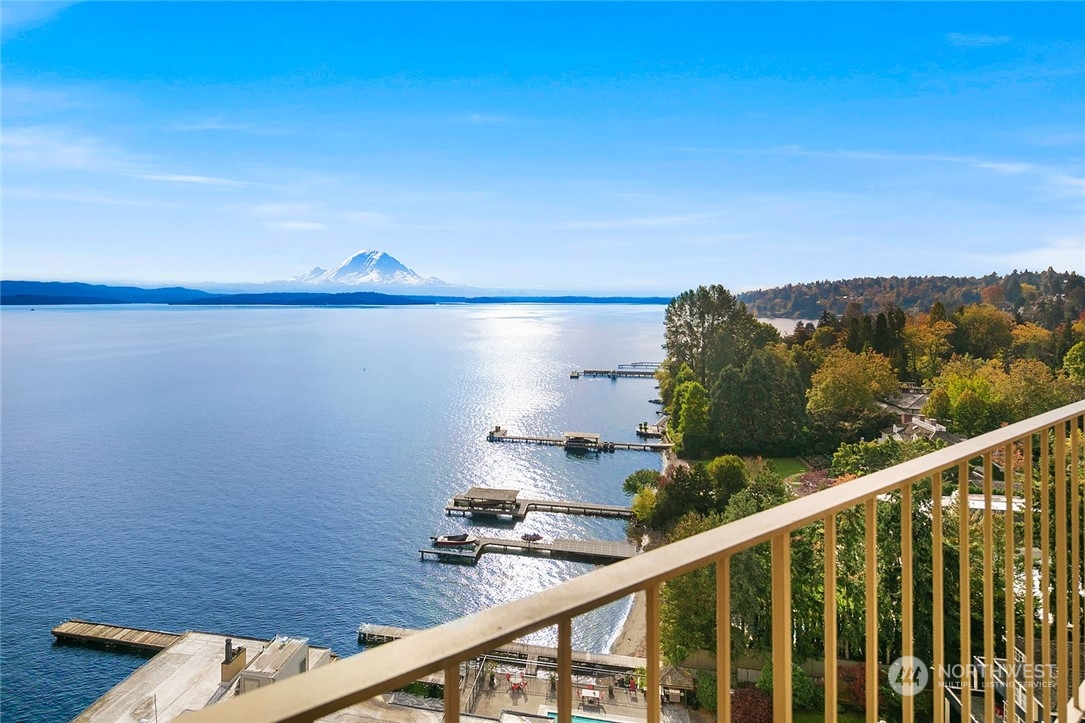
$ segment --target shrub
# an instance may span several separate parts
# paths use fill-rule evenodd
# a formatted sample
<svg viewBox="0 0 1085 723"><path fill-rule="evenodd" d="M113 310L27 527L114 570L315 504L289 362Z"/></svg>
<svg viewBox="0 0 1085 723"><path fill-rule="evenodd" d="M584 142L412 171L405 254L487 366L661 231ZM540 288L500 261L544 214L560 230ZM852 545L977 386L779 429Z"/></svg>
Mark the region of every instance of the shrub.
<svg viewBox="0 0 1085 723"><path fill-rule="evenodd" d="M706 671L697 671L695 675L696 690L695 690L699 709L711 712L716 711L718 702L717 680L716 675Z"/></svg>
<svg viewBox="0 0 1085 723"><path fill-rule="evenodd" d="M770 696L757 688L739 688L732 691L731 704L731 714L733 720L745 723L773 723L772 701Z"/></svg>
<svg viewBox="0 0 1085 723"><path fill-rule="evenodd" d="M792 703L793 709L801 711L813 711L821 708L823 701L823 692L804 671L799 665L792 663ZM773 696L773 670L771 659L763 667L759 678L756 684L757 688L769 695Z"/></svg>

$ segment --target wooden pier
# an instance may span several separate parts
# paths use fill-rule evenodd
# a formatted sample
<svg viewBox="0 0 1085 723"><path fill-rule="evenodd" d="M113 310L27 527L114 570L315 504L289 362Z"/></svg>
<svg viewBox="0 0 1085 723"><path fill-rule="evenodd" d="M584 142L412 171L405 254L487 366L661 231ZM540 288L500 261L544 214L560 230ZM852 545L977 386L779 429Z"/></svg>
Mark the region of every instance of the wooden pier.
<svg viewBox="0 0 1085 723"><path fill-rule="evenodd" d="M500 426L496 426L487 433L487 441L494 442L527 443L562 447L570 451L603 452L613 452L619 450L662 452L673 447L668 443L632 443L603 441L597 433L566 432L560 437L510 435L508 430Z"/></svg>
<svg viewBox="0 0 1085 723"><path fill-rule="evenodd" d="M474 487L466 492L455 496L445 509L447 514L490 516L508 516L521 521L531 511L590 516L606 518L633 519L632 510L627 507L575 501L553 500L536 500L519 498L519 490L510 490L478 487Z"/></svg>
<svg viewBox="0 0 1085 723"><path fill-rule="evenodd" d="M576 371L571 374L571 378L588 377L606 377L611 379L626 378L655 378L655 371L652 369L624 369L620 368L613 370L591 369L585 369L581 371Z"/></svg>
<svg viewBox="0 0 1085 723"><path fill-rule="evenodd" d="M623 542L588 540L560 540L532 542L516 539L480 537L474 550L457 551L444 548L419 549L420 559L424 560L429 557L441 562L453 562L475 564L487 552L507 554L519 554L546 557L599 564L608 564L633 557L639 552L633 545Z"/></svg>
<svg viewBox="0 0 1085 723"><path fill-rule="evenodd" d="M124 627L90 622L78 619L71 619L53 628L51 632L59 642L95 645L131 650L141 652L159 652L181 638L180 634L161 631Z"/></svg>
<svg viewBox="0 0 1085 723"><path fill-rule="evenodd" d="M534 675L538 666L545 669L556 667L558 654L556 648L512 642L498 647L486 654L486 659L519 663L527 666L529 675ZM625 674L638 668L646 668L646 659L635 657L585 652L573 650L571 654L574 670L581 674L600 675ZM359 644L376 645L401 639L417 632L413 629L364 623L359 626L357 633Z"/></svg>

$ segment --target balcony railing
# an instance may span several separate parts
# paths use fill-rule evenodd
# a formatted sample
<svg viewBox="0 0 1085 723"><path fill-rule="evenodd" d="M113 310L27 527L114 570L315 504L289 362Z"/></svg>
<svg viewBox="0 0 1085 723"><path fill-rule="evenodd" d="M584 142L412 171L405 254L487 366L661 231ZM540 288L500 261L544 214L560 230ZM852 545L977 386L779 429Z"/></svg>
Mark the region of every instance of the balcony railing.
<svg viewBox="0 0 1085 723"><path fill-rule="evenodd" d="M900 494L901 552L900 652L911 656L917 626L926 626L932 636L931 683L934 687L933 720L947 722L944 689L958 686L964 711L982 707L982 720L996 721L995 667L996 649L1017 636L1024 640L1024 676L1005 680L1005 701L1015 700L1015 685L1031 689L1043 681L1044 721L1077 722L1085 718L1082 661L1082 425L1085 420L1084 400L674 543L584 575L530 597L477 613L223 702L185 717L192 721L311 721L439 671L456 684L445 686L445 721L460 720L460 664L539 629L557 625L557 720L571 721L573 694L571 634L574 617L638 591L647 593L647 721L659 723L660 711L660 589L668 580L703 566L716 565L717 613L718 720L732 721L727 681L731 680L731 630L730 563L735 554L764 542L771 546L774 721L792 721L792 634L790 553L792 533L811 524L824 531L824 602L825 720L835 720L838 708L837 656L837 517L849 510L858 509L864 517L865 610L878 610L877 509L891 495ZM945 650L945 615L915 620L913 553L913 493L917 483L930 484L930 497L914 512L930 515L932 550L959 549L960 652ZM969 541L971 514L961 514L952 531L943 519L943 487L982 473L983 506L973 514L982 518L982 563L975 565ZM878 720L879 695L878 616L865 615L865 709L868 722ZM1004 557L1014 568L1003 571L1004 589L995 590L995 461L1000 461L1005 495ZM932 554L930 566L932 610L945 612L945 554ZM942 671L964 669L979 660L982 686L945 678ZM1037 721L1031 704L1021 717L1007 705L1007 720ZM915 720L912 697L901 697L904 721ZM978 612L983 622L982 640L973 641L971 621ZM1001 615L1006 634L996 639L994 622ZM1037 670L1053 671L1051 680L1035 678ZM982 577L981 589L970 589L973 575Z"/></svg>

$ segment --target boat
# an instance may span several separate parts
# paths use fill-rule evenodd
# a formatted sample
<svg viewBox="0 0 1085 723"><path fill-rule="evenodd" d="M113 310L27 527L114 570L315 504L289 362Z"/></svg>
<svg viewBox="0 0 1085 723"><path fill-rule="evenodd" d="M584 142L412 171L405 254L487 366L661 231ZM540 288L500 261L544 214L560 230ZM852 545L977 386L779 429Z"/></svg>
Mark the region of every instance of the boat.
<svg viewBox="0 0 1085 723"><path fill-rule="evenodd" d="M526 533L521 536L521 540L529 542L537 542L543 539L542 535L537 533Z"/></svg>
<svg viewBox="0 0 1085 723"><path fill-rule="evenodd" d="M445 535L431 537L434 546L439 547L462 547L475 546L479 540L476 536L464 533L465 534Z"/></svg>

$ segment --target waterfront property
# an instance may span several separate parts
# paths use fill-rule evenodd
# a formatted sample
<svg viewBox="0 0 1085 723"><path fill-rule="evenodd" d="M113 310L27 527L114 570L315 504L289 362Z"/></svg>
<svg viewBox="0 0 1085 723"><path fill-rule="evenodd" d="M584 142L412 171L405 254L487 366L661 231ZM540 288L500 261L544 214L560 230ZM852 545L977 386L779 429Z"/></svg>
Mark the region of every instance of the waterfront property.
<svg viewBox="0 0 1085 723"><path fill-rule="evenodd" d="M1081 588L1082 426L1085 422L1084 400L630 558L525 598L380 646L321 670L301 676L191 715L190 722L248 720L253 722L315 720L328 713L392 690L421 675L443 670L448 679L459 679L461 662L542 628L558 626L556 693L557 720L567 723L573 719L572 629L577 616L637 591L646 591L648 723L659 723L661 708L660 586L681 573L715 564L718 673L722 681L731 679L731 556L762 542L771 546L774 721L785 723L792 720L791 536L793 531L822 522L826 551L824 569L824 650L826 719L836 719L838 702L837 514L858 507L864 516L867 532L861 546L869 570L877 570L878 508L889 493L900 493L901 594L899 604L902 655L913 655L918 625L932 635L933 723L949 723L946 689L963 682L961 707L971 721L994 721L997 694L992 666L984 668L982 685L973 690L969 680L950 679L945 670L968 669L974 655L982 651L985 660L995 660L995 616L1015 635L1019 627L1014 613L1023 604L1024 620L1042 621L1043 655L1047 659L1035 661L1034 625L1024 625L1025 686L1036 663L1051 664L1058 696L1046 710L1056 711L1060 723L1075 723L1085 718L1085 687L1081 667L1070 663L1081 658L1082 625L1071 625L1082 613L1080 596L1070 594ZM993 457L997 453L1012 461L1013 470L1024 478L1020 489L1026 510L1040 513L1022 515L1025 538L1032 537L1038 525L1041 566L1035 567L1033 545L1025 544L1021 561L1016 560L1017 541L1009 535L1006 540L1015 575L1025 575L1034 583L994 590ZM960 614L952 617L943 610L945 595L945 554L932 554L930 592L919 592L915 587L913 515L921 511L912 504L917 482L930 485L930 542L934 550L961 550ZM980 458L983 473L982 555L972 556L967 514L960 525L945 524L942 489L954 473L964 478L971 461ZM873 654L863 664L867 720L877 719L882 662ZM461 710L460 687L445 686L445 721L457 721ZM881 602L877 574L863 580L865 609L876 610ZM960 620L961 651L944 646L948 620ZM865 616L865 636L869 650L878 649L878 617ZM1052 592L1038 611L1032 594L1022 594L1038 582ZM915 594L928 594L935 614L916 616ZM732 721L730 696L719 696L717 713L720 722ZM903 720L915 721L913 697L902 696ZM1006 699L1015 700L1015 679L1006 680ZM973 639L972 620L978 614L983 623ZM973 699L981 704L983 716L973 715ZM981 583L972 589L972 572L978 573ZM1005 515L1016 516L1012 500Z"/></svg>
<svg viewBox="0 0 1085 723"><path fill-rule="evenodd" d="M75 719L75 723L111 723L115 721L170 720L187 713L330 663L334 657L329 649L309 646L306 640L279 636L271 641L192 631L181 634L163 633L175 639L126 679L111 689ZM118 626L98 626L122 631Z"/></svg>
<svg viewBox="0 0 1085 723"><path fill-rule="evenodd" d="M527 499L519 497L519 490L473 487L466 492L455 496L445 510L448 515L454 514L480 516L509 516L516 520L522 520L532 511L622 519L632 519L633 515L631 508L613 505L607 505L576 501Z"/></svg>

